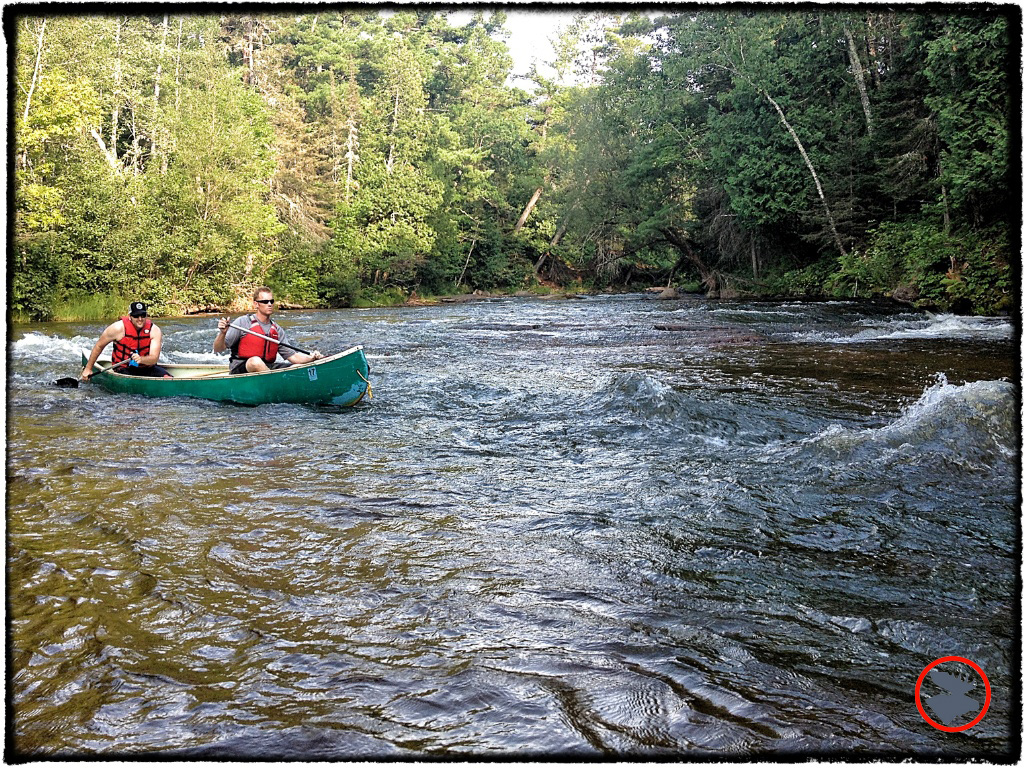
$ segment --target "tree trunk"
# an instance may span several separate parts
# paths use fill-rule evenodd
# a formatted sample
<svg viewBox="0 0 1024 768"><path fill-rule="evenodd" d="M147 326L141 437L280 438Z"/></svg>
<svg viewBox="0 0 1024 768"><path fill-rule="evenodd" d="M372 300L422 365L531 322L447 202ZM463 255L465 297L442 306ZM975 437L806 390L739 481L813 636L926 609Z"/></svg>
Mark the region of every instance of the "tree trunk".
<svg viewBox="0 0 1024 768"><path fill-rule="evenodd" d="M121 82L122 76L120 43L122 26L122 22L119 17L115 22L115 49L113 99L111 115L111 128L109 152L113 157L114 161L118 162L117 144L119 132L120 104L122 96L121 91Z"/></svg>
<svg viewBox="0 0 1024 768"><path fill-rule="evenodd" d="M346 125L347 133L345 158L347 163L345 190L345 201L347 206L351 201L351 197L354 190L358 189L358 184L354 178L354 167L359 158L358 154L359 146L359 130L358 126L359 108L359 94L354 61L350 59L347 81L346 111L347 115Z"/></svg>
<svg viewBox="0 0 1024 768"><path fill-rule="evenodd" d="M559 227L549 246L551 248L557 246L561 239L564 235L567 230L567 225L564 221Z"/></svg>
<svg viewBox="0 0 1024 768"><path fill-rule="evenodd" d="M159 56L158 56L154 87L154 107L158 108L159 104L160 86L160 81L162 73L162 65L166 47L166 40L168 32L168 15L164 13L163 20L163 30Z"/></svg>
<svg viewBox="0 0 1024 768"><path fill-rule="evenodd" d="M783 124L793 139L811 175L824 208L830 229L836 245L843 257L847 255L838 233L834 220L823 189L813 164L797 134L786 118L782 109L776 101L763 89L758 88L761 92L777 111Z"/></svg>
<svg viewBox="0 0 1024 768"><path fill-rule="evenodd" d="M676 271L682 264L684 259L696 268L706 289L710 292L717 289L717 282L716 273L704 263L698 254L694 251L685 235L680 235L670 228L661 230L667 241L679 251L680 255L671 271L670 282Z"/></svg>
<svg viewBox="0 0 1024 768"><path fill-rule="evenodd" d="M944 232L948 235L951 231L952 227L947 187L944 179L941 183L941 197L943 205L943 210ZM939 178L942 179L944 171L942 160L940 155L938 161L938 166Z"/></svg>
<svg viewBox="0 0 1024 768"><path fill-rule="evenodd" d="M44 17L40 29L37 44L37 52L31 84L27 95L25 108L23 116L23 121L27 123L33 94L37 84L41 77L43 43L46 20ZM20 165L24 168L27 164L27 148L21 153Z"/></svg>
<svg viewBox="0 0 1024 768"><path fill-rule="evenodd" d="M179 111L180 62L181 60L181 43L183 24L183 19L179 17L179 25L177 37L175 68L175 112Z"/></svg>
<svg viewBox="0 0 1024 768"><path fill-rule="evenodd" d="M28 93L23 118L24 122L28 119L31 102L34 91L39 81L41 73L44 33L47 19L43 18L38 37L37 44L37 52L32 79Z"/></svg>
<svg viewBox="0 0 1024 768"><path fill-rule="evenodd" d="M875 31L882 19L881 13L877 18L869 12L866 16L867 26L867 45L869 69L873 83L876 88L880 85L879 80L878 65L879 61L878 40L879 33Z"/></svg>
<svg viewBox="0 0 1024 768"><path fill-rule="evenodd" d="M347 122L348 134L345 157L347 164L345 191L345 199L346 205L350 204L352 191L355 183L354 176L354 164L358 157L358 129L356 125L354 116L351 116Z"/></svg>
<svg viewBox="0 0 1024 768"><path fill-rule="evenodd" d="M139 174L141 170L141 150L140 139L136 117L136 111L134 103L131 110L132 151L132 167L135 175Z"/></svg>
<svg viewBox="0 0 1024 768"><path fill-rule="evenodd" d="M155 77L154 92L154 109L152 121L151 138L151 155L154 160L158 157L158 132L157 128L158 122L157 116L159 109L160 83L162 72L162 65L165 52L167 34L168 32L168 15L164 13L163 22L163 32Z"/></svg>
<svg viewBox="0 0 1024 768"><path fill-rule="evenodd" d="M392 174L394 160L395 148L394 137L397 131L399 103L399 93L397 87L395 91L394 106L392 124L392 141L389 147L389 152L386 164L386 171L388 175Z"/></svg>
<svg viewBox="0 0 1024 768"><path fill-rule="evenodd" d="M543 186L539 186L535 191L526 207L522 213L514 228L513 232L518 233L522 228L541 194L543 190Z"/></svg>
<svg viewBox="0 0 1024 768"><path fill-rule="evenodd" d="M468 254L461 273L456 283L457 288L461 283L469 264L471 256L476 244L476 239L474 239L469 250Z"/></svg>
<svg viewBox="0 0 1024 768"><path fill-rule="evenodd" d="M871 107L863 70L857 51L855 42L848 25L844 25L844 33L847 39L852 69L858 88L866 121L869 139L874 137L874 126Z"/></svg>
<svg viewBox="0 0 1024 768"><path fill-rule="evenodd" d="M843 256L847 255L838 233L831 210L814 166L796 132L788 121L781 107L764 88L757 84L730 62L731 66L724 68L750 84L767 99L779 115L782 123L794 141L803 160L810 173L825 211L831 233L838 249Z"/></svg>
<svg viewBox="0 0 1024 768"><path fill-rule="evenodd" d="M115 154L111 152L105 143L101 135L95 128L91 128L90 132L96 141L105 159L115 173L119 173L121 169Z"/></svg>
<svg viewBox="0 0 1024 768"><path fill-rule="evenodd" d="M567 229L567 225L564 221L557 230L554 236L549 244L549 248L543 252L536 262L534 269L534 273L535 277L539 277L540 271L546 259L550 254L550 252L560 241Z"/></svg>
<svg viewBox="0 0 1024 768"><path fill-rule="evenodd" d="M255 56L254 27L255 21L251 19L242 22L242 35L243 61L246 67L246 71L243 80L247 85L254 85L255 79L254 54Z"/></svg>

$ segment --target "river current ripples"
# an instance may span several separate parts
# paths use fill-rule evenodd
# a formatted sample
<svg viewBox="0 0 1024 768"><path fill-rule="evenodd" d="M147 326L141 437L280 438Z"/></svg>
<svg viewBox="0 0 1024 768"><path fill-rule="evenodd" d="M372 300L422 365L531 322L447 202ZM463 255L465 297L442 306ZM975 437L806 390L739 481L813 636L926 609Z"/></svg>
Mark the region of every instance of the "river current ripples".
<svg viewBox="0 0 1024 768"><path fill-rule="evenodd" d="M101 324L14 325L8 337L7 498L8 697L11 746L23 757L126 756L263 759L575 758L694 759L813 757L1011 758L1019 753L1019 345L1007 320L935 316L860 303L730 303L621 296L572 299L503 299L415 308L280 313L297 344L334 352L362 342L370 362L374 398L350 409L281 405L248 408L209 402L113 396L96 388L57 389L52 381L79 372L78 353L99 335ZM951 734L926 723L914 702L917 677L932 661L952 654L976 662L991 683L991 706L977 726ZM161 319L166 362L211 362L214 319Z"/></svg>

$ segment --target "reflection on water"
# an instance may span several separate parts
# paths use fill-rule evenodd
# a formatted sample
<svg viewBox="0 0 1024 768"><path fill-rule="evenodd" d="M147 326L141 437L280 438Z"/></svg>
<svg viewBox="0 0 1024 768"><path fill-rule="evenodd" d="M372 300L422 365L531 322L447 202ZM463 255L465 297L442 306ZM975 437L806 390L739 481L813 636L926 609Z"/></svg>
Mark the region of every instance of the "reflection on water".
<svg viewBox="0 0 1024 768"><path fill-rule="evenodd" d="M1015 654L1019 424L1012 329L1003 321L894 313L867 305L735 304L603 297L579 301L507 300L417 309L288 313L296 342L329 350L364 343L372 368L375 399L348 410L283 405L246 408L203 402L115 397L92 388L57 390L49 382L75 372L77 348L91 343L101 327L64 324L13 328L8 389L8 564L10 699L16 749L39 756L162 752L180 756L307 759L457 756L654 757L824 755L991 757L1012 752L1019 677ZM961 734L945 734L924 723L913 700L917 674L934 659L955 653L979 663L993 684L992 706L982 723ZM174 362L209 362L210 319L165 319L166 355Z"/></svg>

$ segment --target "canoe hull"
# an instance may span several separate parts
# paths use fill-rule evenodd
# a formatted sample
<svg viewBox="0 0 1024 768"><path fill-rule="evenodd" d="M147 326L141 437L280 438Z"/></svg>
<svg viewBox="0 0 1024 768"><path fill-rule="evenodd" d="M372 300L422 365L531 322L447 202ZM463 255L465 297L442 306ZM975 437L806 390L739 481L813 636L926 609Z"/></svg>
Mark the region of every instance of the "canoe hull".
<svg viewBox="0 0 1024 768"><path fill-rule="evenodd" d="M369 389L369 367L361 346L356 346L344 352L313 362L265 372L229 375L225 365L186 365L160 364L172 374L172 378L128 376L114 371L95 376L90 380L111 393L139 395L150 397L187 397L249 405L276 403L300 403L350 406L360 401ZM95 365L96 371L109 367L109 361ZM83 351L83 365L88 361Z"/></svg>

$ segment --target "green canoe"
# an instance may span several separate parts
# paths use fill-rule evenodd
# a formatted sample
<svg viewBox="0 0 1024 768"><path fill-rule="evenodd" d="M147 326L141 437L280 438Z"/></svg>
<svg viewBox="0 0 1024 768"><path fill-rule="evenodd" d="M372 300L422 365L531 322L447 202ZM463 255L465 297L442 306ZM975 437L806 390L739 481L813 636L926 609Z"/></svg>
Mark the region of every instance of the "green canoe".
<svg viewBox="0 0 1024 768"><path fill-rule="evenodd" d="M355 346L341 353L312 362L264 372L229 375L227 365L203 365L159 364L173 376L166 378L132 376L113 371L93 375L90 381L111 392L156 397L188 397L250 405L285 403L331 404L344 406L355 405L370 390L369 367L361 346ZM97 361L93 370L102 371L110 366L110 361ZM82 364L88 364L88 354L83 349Z"/></svg>

